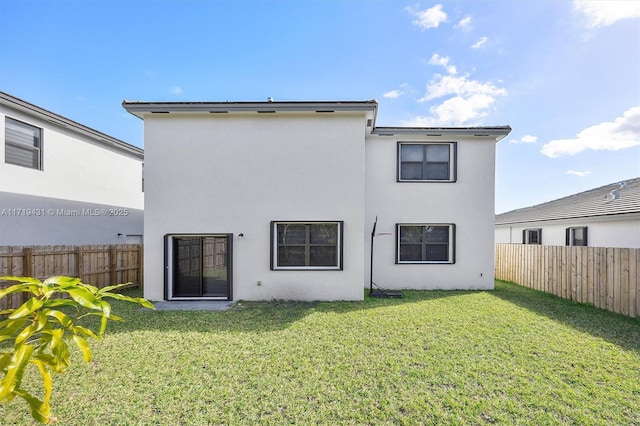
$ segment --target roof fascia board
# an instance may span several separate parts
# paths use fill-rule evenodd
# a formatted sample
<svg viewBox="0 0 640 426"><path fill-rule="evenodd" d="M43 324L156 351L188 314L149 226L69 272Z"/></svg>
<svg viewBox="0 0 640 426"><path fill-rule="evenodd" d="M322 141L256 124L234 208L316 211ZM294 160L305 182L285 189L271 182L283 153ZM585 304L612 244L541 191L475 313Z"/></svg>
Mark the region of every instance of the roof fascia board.
<svg viewBox="0 0 640 426"><path fill-rule="evenodd" d="M130 101L122 101L123 109L142 119L146 113L204 113L259 112L372 112L375 116L378 104L376 100L366 101L321 101L307 102L301 101L279 102L152 102Z"/></svg>
<svg viewBox="0 0 640 426"><path fill-rule="evenodd" d="M130 144L62 116L0 91L0 102L9 107L32 116L35 116L46 121L51 122L62 127L70 129L84 136L91 138L100 144L115 148L124 151L142 159L144 154L143 149Z"/></svg>
<svg viewBox="0 0 640 426"><path fill-rule="evenodd" d="M373 130L372 134L393 136L400 135L417 135L437 137L442 136L463 136L486 137L495 137L497 142L510 133L512 129L510 126L491 126L489 127L401 127L377 127Z"/></svg>

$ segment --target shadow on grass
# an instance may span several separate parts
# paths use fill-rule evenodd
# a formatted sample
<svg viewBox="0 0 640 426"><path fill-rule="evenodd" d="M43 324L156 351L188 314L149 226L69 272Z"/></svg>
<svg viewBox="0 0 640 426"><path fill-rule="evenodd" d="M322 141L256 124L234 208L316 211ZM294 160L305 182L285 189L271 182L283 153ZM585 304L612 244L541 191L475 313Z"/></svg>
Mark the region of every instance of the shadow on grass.
<svg viewBox="0 0 640 426"><path fill-rule="evenodd" d="M206 332L211 331L222 332L229 331L236 332L263 333L286 329L296 322L315 312L329 312L341 314L420 302L464 295L472 293L468 291L427 291L403 290L403 299L381 299L369 297L367 289L363 301L309 302L287 301L276 300L265 302L253 302L239 301L227 311L182 311L174 310L153 311L115 300L112 303L113 312L126 320L122 323L112 322L106 332L113 333L146 330L171 330L195 332ZM142 294L138 289L125 294L139 298Z"/></svg>
<svg viewBox="0 0 640 426"><path fill-rule="evenodd" d="M605 340L628 350L640 352L640 320L628 317L591 306L564 299L554 295L531 289L512 283L501 281L496 281L495 289L491 294L499 298L546 317L570 326L580 331Z"/></svg>

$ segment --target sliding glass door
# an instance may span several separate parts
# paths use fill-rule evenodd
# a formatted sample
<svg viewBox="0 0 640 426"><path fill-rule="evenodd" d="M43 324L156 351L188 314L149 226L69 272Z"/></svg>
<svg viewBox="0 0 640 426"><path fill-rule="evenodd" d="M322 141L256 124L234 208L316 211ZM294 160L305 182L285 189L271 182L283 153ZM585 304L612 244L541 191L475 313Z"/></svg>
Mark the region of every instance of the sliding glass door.
<svg viewBox="0 0 640 426"><path fill-rule="evenodd" d="M220 235L183 235L169 236L170 254L167 259L170 266L169 271L168 293L169 299L184 299L201 298L224 299L231 300L231 236L227 234Z"/></svg>

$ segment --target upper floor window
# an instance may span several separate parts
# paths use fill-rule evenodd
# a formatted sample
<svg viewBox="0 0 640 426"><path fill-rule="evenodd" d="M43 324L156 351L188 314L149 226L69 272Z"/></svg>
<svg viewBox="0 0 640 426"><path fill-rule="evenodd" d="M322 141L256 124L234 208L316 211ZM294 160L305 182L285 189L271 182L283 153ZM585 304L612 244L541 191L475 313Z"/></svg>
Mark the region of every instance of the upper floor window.
<svg viewBox="0 0 640 426"><path fill-rule="evenodd" d="M456 143L420 143L398 142L398 181L421 182L427 182L431 181L440 182L454 182L456 179Z"/></svg>
<svg viewBox="0 0 640 426"><path fill-rule="evenodd" d="M539 229L527 229L523 230L523 244L541 244L541 237L542 229L537 228Z"/></svg>
<svg viewBox="0 0 640 426"><path fill-rule="evenodd" d="M5 162L11 164L42 170L42 129L27 124L5 116Z"/></svg>
<svg viewBox="0 0 640 426"><path fill-rule="evenodd" d="M455 263L455 225L451 224L397 224L396 234L397 242L397 254L396 263Z"/></svg>
<svg viewBox="0 0 640 426"><path fill-rule="evenodd" d="M271 222L272 253L272 270L289 270L293 269L322 270L342 270L342 222Z"/></svg>
<svg viewBox="0 0 640 426"><path fill-rule="evenodd" d="M587 227L572 227L566 229L566 245L571 246L587 246Z"/></svg>

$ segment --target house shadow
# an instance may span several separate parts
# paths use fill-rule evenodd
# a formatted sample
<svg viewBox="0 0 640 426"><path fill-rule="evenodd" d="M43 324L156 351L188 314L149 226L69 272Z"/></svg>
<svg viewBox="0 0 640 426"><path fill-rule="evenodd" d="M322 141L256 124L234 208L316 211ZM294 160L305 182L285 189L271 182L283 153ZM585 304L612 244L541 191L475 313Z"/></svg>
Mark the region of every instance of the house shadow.
<svg viewBox="0 0 640 426"><path fill-rule="evenodd" d="M112 303L114 313L125 319L124 323L113 322L109 325L108 333L114 333L147 330L151 331L164 330L191 332L228 332L267 333L287 329L295 323L316 312L342 314L409 304L469 294L469 291L434 290L430 291L402 290L403 298L371 298L367 289L363 301L306 302L282 300L262 301L237 301L225 310L152 310L118 301ZM134 297L140 297L136 289L130 295Z"/></svg>
<svg viewBox="0 0 640 426"><path fill-rule="evenodd" d="M580 331L614 344L626 350L640 352L640 324L639 320L594 307L590 305L563 299L555 295L534 290L511 283L496 281L495 289L491 294L496 297L553 320L562 323Z"/></svg>

